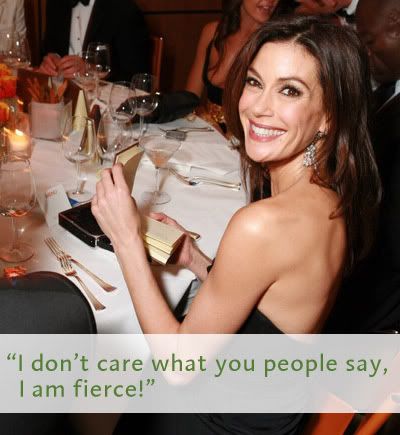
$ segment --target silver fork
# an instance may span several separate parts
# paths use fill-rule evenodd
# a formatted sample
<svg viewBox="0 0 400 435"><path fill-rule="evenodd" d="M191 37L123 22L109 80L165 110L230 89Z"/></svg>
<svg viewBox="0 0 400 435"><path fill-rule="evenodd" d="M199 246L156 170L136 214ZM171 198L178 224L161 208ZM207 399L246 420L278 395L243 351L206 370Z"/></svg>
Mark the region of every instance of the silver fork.
<svg viewBox="0 0 400 435"><path fill-rule="evenodd" d="M81 286L86 295L94 307L96 311L100 311L106 308L91 292L86 285L78 275L75 269L72 267L71 262L66 256L62 256L60 260L61 266L64 270L64 274L69 277L71 276L75 278Z"/></svg>
<svg viewBox="0 0 400 435"><path fill-rule="evenodd" d="M203 177L187 177L182 175L178 172L172 168L169 168L169 171L179 180L185 184L193 186L200 184L208 184L228 188L235 190L240 190L241 183L226 182L222 180L218 180L210 179Z"/></svg>
<svg viewBox="0 0 400 435"><path fill-rule="evenodd" d="M100 311L106 308L92 293L86 285L78 275L75 269L72 268L71 262L68 257L64 255L58 257L58 255L51 244L49 244L48 239L44 239L46 244L54 255L56 256L60 263L65 275L69 277L71 276L75 278L81 286L86 295L94 307L96 311Z"/></svg>
<svg viewBox="0 0 400 435"><path fill-rule="evenodd" d="M45 239L46 244L51 244L54 249L53 253L54 252L59 261L61 256L65 255L69 260L75 264L93 279L101 287L107 292L111 292L117 288L109 284L96 275L88 269L85 266L65 252L53 237L48 237L50 238Z"/></svg>

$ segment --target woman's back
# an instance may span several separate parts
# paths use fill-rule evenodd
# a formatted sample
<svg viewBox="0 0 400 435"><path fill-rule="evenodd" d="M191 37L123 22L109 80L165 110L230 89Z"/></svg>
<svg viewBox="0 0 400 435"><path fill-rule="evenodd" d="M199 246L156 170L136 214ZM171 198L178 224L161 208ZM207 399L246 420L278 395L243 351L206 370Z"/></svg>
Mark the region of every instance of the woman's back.
<svg viewBox="0 0 400 435"><path fill-rule="evenodd" d="M329 218L336 209L339 201L335 193L305 180L305 182L279 195L253 204L254 214L259 219L268 213L264 223L265 231L274 232L275 236L273 257L260 259L260 267L268 268L272 258L277 271L276 279L269 287L259 302L258 307L281 331L288 333L315 333L319 331L335 298L344 265L346 248L346 231L343 217Z"/></svg>

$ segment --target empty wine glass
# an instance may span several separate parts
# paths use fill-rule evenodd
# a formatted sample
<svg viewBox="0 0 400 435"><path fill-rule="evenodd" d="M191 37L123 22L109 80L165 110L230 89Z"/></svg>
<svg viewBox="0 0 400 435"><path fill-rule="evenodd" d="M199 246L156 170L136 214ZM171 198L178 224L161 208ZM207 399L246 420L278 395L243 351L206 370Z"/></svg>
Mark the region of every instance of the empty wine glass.
<svg viewBox="0 0 400 435"><path fill-rule="evenodd" d="M119 82L114 82L111 88L108 107L112 119L118 124L120 131L120 135L119 139L123 147L129 141L129 135L127 132L127 128L134 117L136 113L136 106L135 91L130 88L130 83L125 81L117 81Z"/></svg>
<svg viewBox="0 0 400 435"><path fill-rule="evenodd" d="M172 156L179 148L181 144L180 142L174 139L169 139L164 136L156 135L149 135L141 138L139 142L141 147L143 148L145 152L156 168L156 176L155 191L151 192L144 192L143 197L144 201L153 203L154 204L163 204L169 202L171 198L170 195L165 192L161 192L159 188L159 172L160 168L166 168L169 160Z"/></svg>
<svg viewBox="0 0 400 435"><path fill-rule="evenodd" d="M0 165L0 215L10 217L13 230L13 238L11 248L0 248L0 258L7 262L19 262L27 260L33 256L34 250L29 244L23 243L19 240L18 230L14 218L24 216L34 207L36 200L35 185L29 161L9 158Z"/></svg>
<svg viewBox="0 0 400 435"><path fill-rule="evenodd" d="M87 51L92 53L94 62L95 68L94 72L96 80L96 98L100 99L99 86L99 80L103 80L110 74L111 70L111 50L109 45L101 42L90 42L87 47Z"/></svg>
<svg viewBox="0 0 400 435"><path fill-rule="evenodd" d="M153 75L145 73L135 74L132 79L131 85L134 90L135 88L136 96L136 112L140 118L140 129L139 138L144 135L144 117L151 114L156 108L158 104L158 98L156 86L156 79Z"/></svg>
<svg viewBox="0 0 400 435"><path fill-rule="evenodd" d="M98 129L97 136L97 151L100 158L104 167L111 167L113 164L116 152L122 150L123 146L120 129L120 127L116 121L114 121L109 112L105 111L101 118Z"/></svg>
<svg viewBox="0 0 400 435"><path fill-rule="evenodd" d="M89 51L83 51L80 56L78 69L74 76L76 81L83 89L89 102L93 99L92 95L95 90L96 86L96 77L95 70L96 72L95 58L94 53Z"/></svg>
<svg viewBox="0 0 400 435"><path fill-rule="evenodd" d="M76 189L67 191L68 197L78 202L89 201L93 194L87 191L83 190L84 181L81 176L81 164L90 161L94 155L96 144L96 139L94 121L89 118L81 116L74 116L67 119L62 136L62 145L65 158L76 165L77 179Z"/></svg>
<svg viewBox="0 0 400 435"><path fill-rule="evenodd" d="M25 68L30 66L31 60L29 45L26 37L22 35L17 32L13 32L9 33L6 33L5 44L5 49L4 53L3 62L11 68L17 69L18 68Z"/></svg>

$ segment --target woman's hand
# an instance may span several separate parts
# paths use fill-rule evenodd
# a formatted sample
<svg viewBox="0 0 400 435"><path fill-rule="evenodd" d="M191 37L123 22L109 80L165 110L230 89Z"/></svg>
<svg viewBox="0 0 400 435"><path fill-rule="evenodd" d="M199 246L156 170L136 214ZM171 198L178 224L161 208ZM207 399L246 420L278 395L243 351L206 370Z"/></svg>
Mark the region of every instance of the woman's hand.
<svg viewBox="0 0 400 435"><path fill-rule="evenodd" d="M189 233L179 224L175 220L164 214L152 212L150 213L150 217L156 220L177 228L185 233L185 237L183 242L175 252L171 258L170 262L174 263L182 267L190 269L199 279L203 281L207 274L207 266L211 265L211 260L203 254L194 242Z"/></svg>
<svg viewBox="0 0 400 435"><path fill-rule="evenodd" d="M193 254L194 246L193 241L189 235L183 227L170 217L162 213L151 212L150 217L158 221L166 224L176 228L180 230L185 233L184 240L183 242L175 252L169 262L174 263L185 268L190 268L191 263L193 259Z"/></svg>
<svg viewBox="0 0 400 435"><path fill-rule="evenodd" d="M140 216L135 202L130 193L123 174L122 165L118 164L111 169L104 169L101 174L101 179L96 186L96 194L92 200L91 210L98 223L104 232L110 239L115 249L129 245L132 241L136 242L139 238L141 244Z"/></svg>

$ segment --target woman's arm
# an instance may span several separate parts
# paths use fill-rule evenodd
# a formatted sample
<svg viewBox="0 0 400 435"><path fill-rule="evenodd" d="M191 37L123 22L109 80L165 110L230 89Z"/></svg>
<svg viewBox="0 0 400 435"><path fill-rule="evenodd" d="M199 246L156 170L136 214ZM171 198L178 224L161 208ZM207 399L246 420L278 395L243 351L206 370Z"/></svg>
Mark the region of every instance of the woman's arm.
<svg viewBox="0 0 400 435"><path fill-rule="evenodd" d="M202 94L204 86L202 76L203 69L206 57L207 48L209 44L213 38L218 24L218 22L210 22L203 28L198 44L194 61L191 68L186 85L185 90L189 91L194 93L200 98Z"/></svg>
<svg viewBox="0 0 400 435"><path fill-rule="evenodd" d="M232 219L223 237L213 269L206 279L182 325L175 319L155 280L147 260L140 232L140 217L124 180L121 166L115 166L111 171L103 171L102 180L98 183L96 196L92 202L92 211L103 230L111 240L129 290L143 333L234 333L238 330L267 289L274 282L277 268L274 259L274 243L270 243L275 232L271 229L272 221L268 223L268 213L264 215L250 206L238 212ZM269 258L268 267L265 267L265 258Z"/></svg>

